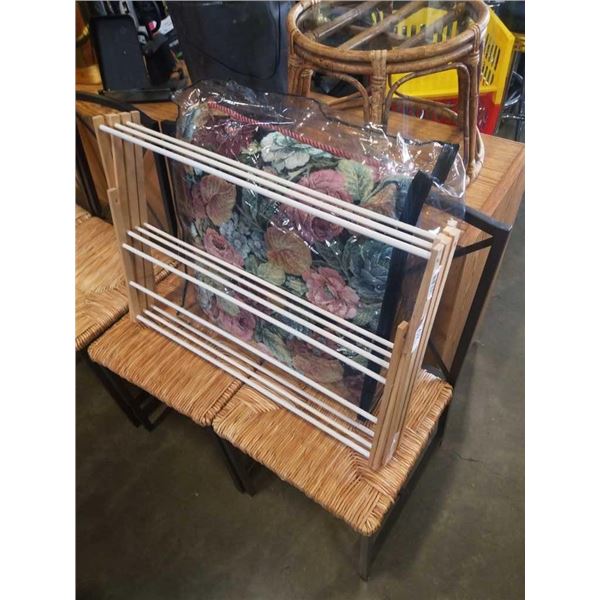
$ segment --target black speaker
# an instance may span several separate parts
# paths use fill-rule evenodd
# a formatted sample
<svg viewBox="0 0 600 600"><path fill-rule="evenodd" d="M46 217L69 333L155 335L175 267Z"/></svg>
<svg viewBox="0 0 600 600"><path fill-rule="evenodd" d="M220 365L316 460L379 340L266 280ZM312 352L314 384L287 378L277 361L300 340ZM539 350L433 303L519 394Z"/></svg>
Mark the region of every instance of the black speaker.
<svg viewBox="0 0 600 600"><path fill-rule="evenodd" d="M90 21L91 34L99 64L100 72L104 89L100 93L115 100L125 102L152 102L169 100L174 89L185 85L185 79L171 80L163 72L173 66L174 62L167 62L166 57L155 50L162 45L162 52L170 52L163 36L154 42L146 44L147 52L146 60L152 62L152 74L156 84L154 87L149 78L146 64L133 19L129 15L97 16Z"/></svg>
<svg viewBox="0 0 600 600"><path fill-rule="evenodd" d="M283 0L258 2L248 1L222 2L218 1L168 1L167 6L177 33L181 50L192 81L207 79L231 80L256 90L282 92L287 91L287 46L286 17L292 2Z"/></svg>
<svg viewBox="0 0 600 600"><path fill-rule="evenodd" d="M134 21L130 16L125 15L94 17L90 24L92 37L98 60L103 86L105 91L141 89L149 87L147 72Z"/></svg>

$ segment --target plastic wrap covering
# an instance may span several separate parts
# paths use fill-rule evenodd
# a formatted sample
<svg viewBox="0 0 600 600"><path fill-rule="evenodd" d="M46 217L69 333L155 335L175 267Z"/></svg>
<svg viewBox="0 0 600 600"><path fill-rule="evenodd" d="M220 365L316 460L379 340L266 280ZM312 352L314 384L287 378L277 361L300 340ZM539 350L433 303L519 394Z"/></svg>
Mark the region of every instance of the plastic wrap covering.
<svg viewBox="0 0 600 600"><path fill-rule="evenodd" d="M357 128L325 114L320 104L307 98L255 92L232 83L204 82L177 94L179 113L176 136L185 141L340 200L430 231L445 225L449 218L461 219L464 213L464 169L456 146L437 142L422 142L387 136L377 128ZM360 235L334 223L192 167L176 164L174 168L177 213L182 239L217 258L254 275L304 301L320 318L336 317L371 333L389 340L396 320L410 313L415 291L412 282L426 261L366 235ZM194 287L183 300L216 325L369 411L377 394L377 381L291 332L300 332L379 374L381 365L332 340L320 337L295 320L267 310L285 329L205 289ZM254 307L254 302L225 286L220 287L228 294Z"/></svg>

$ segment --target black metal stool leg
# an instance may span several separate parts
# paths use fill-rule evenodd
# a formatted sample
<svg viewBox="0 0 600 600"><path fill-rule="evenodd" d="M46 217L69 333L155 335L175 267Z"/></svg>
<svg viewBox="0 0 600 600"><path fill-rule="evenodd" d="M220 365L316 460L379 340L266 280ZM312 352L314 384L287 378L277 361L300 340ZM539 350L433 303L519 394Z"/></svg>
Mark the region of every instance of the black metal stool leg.
<svg viewBox="0 0 600 600"><path fill-rule="evenodd" d="M374 544L374 538L377 536L366 536L360 535L359 546L359 561L358 570L360 578L365 581L368 581L370 567L372 560L372 552Z"/></svg>
<svg viewBox="0 0 600 600"><path fill-rule="evenodd" d="M212 436L220 450L224 459L225 465L230 476L236 489L242 494L246 492L245 488L239 476L235 467L229 457L229 455L225 447L223 440L216 434L211 427L210 430Z"/></svg>
<svg viewBox="0 0 600 600"><path fill-rule="evenodd" d="M415 486L424 468L425 464L433 452L435 445L431 439L430 442L417 461L410 474L404 486L400 491L393 505L385 516L378 531L370 536L359 534L359 549L358 572L361 579L367 581L369 576L370 568L379 550L385 541L389 532L397 519L411 492ZM441 415L438 427L441 425L441 421L447 413L447 406L445 412ZM435 435L436 437L439 432L439 428Z"/></svg>
<svg viewBox="0 0 600 600"><path fill-rule="evenodd" d="M515 141L519 141L521 134L521 129L524 122L525 114L524 110L525 96L525 81L523 78L523 86L521 94L517 107L517 116L515 132Z"/></svg>
<svg viewBox="0 0 600 600"><path fill-rule="evenodd" d="M154 430L158 425L170 413L171 409L153 396L140 389L137 396L125 388L124 381L118 376L109 370L91 360L86 353L87 361L106 389L135 426L143 425L148 432Z"/></svg>
<svg viewBox="0 0 600 600"><path fill-rule="evenodd" d="M105 388L130 421L135 427L139 427L141 422L135 412L125 397L124 399L122 392L103 367L92 361L86 353L84 354L86 361Z"/></svg>
<svg viewBox="0 0 600 600"><path fill-rule="evenodd" d="M438 444L441 445L442 443L446 428L449 411L450 405L449 403L445 408L439 419L437 429L435 436Z"/></svg>
<svg viewBox="0 0 600 600"><path fill-rule="evenodd" d="M255 488L251 476L249 467L244 464L245 455L227 441L221 438L211 429L212 433L223 453L227 468L232 478L237 489L242 493L246 493L252 497L255 493Z"/></svg>

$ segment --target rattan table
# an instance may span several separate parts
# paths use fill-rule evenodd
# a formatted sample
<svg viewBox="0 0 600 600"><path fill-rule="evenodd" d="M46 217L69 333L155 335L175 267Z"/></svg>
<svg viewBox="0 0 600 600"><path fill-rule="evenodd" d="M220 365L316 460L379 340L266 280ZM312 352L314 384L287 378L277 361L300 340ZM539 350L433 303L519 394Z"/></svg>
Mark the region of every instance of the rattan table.
<svg viewBox="0 0 600 600"><path fill-rule="evenodd" d="M480 172L484 154L483 144L477 125L481 49L489 18L489 9L482 1L433 3L425 2L337 2L317 0L301 0L290 11L288 17L289 44L288 73L288 91L294 94L309 95L313 73L318 72L350 84L357 91L338 100L338 107L363 106L364 121L386 126L392 101L397 98L404 103L423 107L455 123L464 135L463 151L467 175L471 182ZM399 89L406 82L418 77L449 70L457 71L459 94L457 112L440 102L403 95ZM444 11L444 16L433 19L428 18L429 4ZM390 75L400 73L404 75L390 86ZM368 84L361 82L360 77L368 79ZM413 17L419 13L416 26Z"/></svg>

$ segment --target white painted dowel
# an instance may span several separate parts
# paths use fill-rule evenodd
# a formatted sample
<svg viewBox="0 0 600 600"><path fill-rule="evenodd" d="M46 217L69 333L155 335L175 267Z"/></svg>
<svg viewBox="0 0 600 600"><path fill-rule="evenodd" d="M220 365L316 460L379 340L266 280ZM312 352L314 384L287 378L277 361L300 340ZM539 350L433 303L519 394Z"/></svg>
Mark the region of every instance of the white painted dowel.
<svg viewBox="0 0 600 600"><path fill-rule="evenodd" d="M202 288L224 299L287 332L295 337L306 342L338 360L365 374L379 382L385 384L385 378L357 362L332 349L327 346L287 325L242 301L197 279L178 269L152 256L125 243L121 246L128 251L192 283L198 287Z"/></svg>
<svg viewBox="0 0 600 600"><path fill-rule="evenodd" d="M216 160L242 169L290 188L296 190L352 212L362 215L373 221L378 221L399 229L409 232L426 239L435 240L437 234L403 222L388 216L381 214L358 205L350 204L321 192L284 179L251 166L176 138L153 130L137 123L130 122L126 123L127 128L133 128L150 136L167 141L194 152ZM116 127L123 128L122 124Z"/></svg>
<svg viewBox="0 0 600 600"><path fill-rule="evenodd" d="M354 432L349 430L344 426L293 395L287 390L274 382L274 378L270 372L256 363L252 363L253 369L239 363L227 354L218 352L213 346L198 339L198 337L187 332L183 329L145 309L144 313L154 319L169 329L189 340L203 349L209 352L247 376L265 385L304 410L323 420L327 424L335 428L364 446L370 449L372 444L362 436ZM269 379L255 372L254 369L266 373L269 377Z"/></svg>
<svg viewBox="0 0 600 600"><path fill-rule="evenodd" d="M142 315L138 315L137 319L149 327L193 353L214 365L218 368L249 386L279 405L293 413L367 458L369 457L369 453L366 449L334 430L297 407L293 404L279 397L268 389L259 384L253 379L246 377L241 373L215 357L200 350Z"/></svg>
<svg viewBox="0 0 600 600"><path fill-rule="evenodd" d="M167 306L171 308L210 330L233 342L246 350L310 386L343 406L360 415L370 422L377 423L377 418L370 413L353 404L338 394L285 364L254 346L238 338L181 306L148 289L134 281L130 280L129 285Z"/></svg>
<svg viewBox="0 0 600 600"><path fill-rule="evenodd" d="M236 185L249 189L259 194L335 224L355 233L373 239L424 259L429 259L430 255L429 251L401 241L344 219L339 218L329 213L294 200L248 181L224 172L199 161L190 159L155 144L144 141L129 134L102 124L99 129L106 133L153 151L174 160L216 176Z"/></svg>
<svg viewBox="0 0 600 600"><path fill-rule="evenodd" d="M391 353L352 333L347 331L331 322L316 315L280 298L286 290L272 284L261 278L219 259L218 263L212 259L216 257L201 251L194 253L181 246L151 232L137 225L136 230L153 239L209 267L229 277L234 277L237 281L283 305L319 323L343 336L354 340L366 347L370 348L388 358L392 357ZM306 302L313 311L318 310L316 306ZM270 294L263 288L273 289L276 294ZM244 280L256 281L260 285L256 285ZM300 300L302 298L289 294L296 299ZM217 265L224 263L224 269ZM237 274L240 276L233 275L232 272ZM203 258L204 254L208 258Z"/></svg>
<svg viewBox="0 0 600 600"><path fill-rule="evenodd" d="M373 355L361 348L326 330L271 303L239 286L234 283L200 267L195 263L184 258L160 245L149 240L130 230L127 234L134 239L159 251L167 256L175 259L201 274L229 288L267 308L276 312L321 336L360 355L385 368L389 368L389 362ZM290 303L271 294L231 273L225 272L226 276L230 278L262 293L267 297L281 302L285 306L290 307ZM216 270L225 271L217 266L208 265ZM202 259L196 258L200 262L207 262Z"/></svg>
<svg viewBox="0 0 600 600"><path fill-rule="evenodd" d="M291 300L295 301L310 309L315 311L315 305L300 297L263 279L229 263L169 234L146 222L143 227L137 226L137 230L161 242L167 240L186 249L186 255L196 257L203 257L252 280L257 282L266 287L283 295ZM386 351L369 341L344 330L345 327L364 336L370 336L373 341L388 348L393 349L393 343L353 323L326 311L327 317L343 326L338 328L338 332L389 358L391 357L391 352ZM315 315L315 320L334 328L332 323Z"/></svg>
<svg viewBox="0 0 600 600"><path fill-rule="evenodd" d="M138 127L134 129L117 124L116 128L122 131L130 133L151 142L160 142L167 148L189 157L197 159L233 175L246 178L253 182L301 201L306 202L319 209L332 211L341 217L350 221L355 222L392 237L426 249L431 249L432 242L401 231L396 228L382 224L371 216L379 214L372 211L366 211L369 216L363 216L354 212L351 207L358 207L352 203L344 201L319 192L313 194L316 190L297 184L232 159L222 160L227 157L218 155L218 159L209 157L207 151L199 152L198 147L191 150L183 148L177 139L167 135L154 136L141 132ZM399 221L391 219L397 225Z"/></svg>
<svg viewBox="0 0 600 600"><path fill-rule="evenodd" d="M312 395L302 388L297 386L287 379L275 373L227 345L207 335L195 327L162 309L157 306L152 306L152 312L148 310L145 311L149 316L156 317L154 313L158 313L168 319L172 321L193 334L200 337L225 352L250 365L255 369L266 374L275 381L284 385L296 393L324 409L350 425L371 437L375 436L373 430L365 426Z"/></svg>

